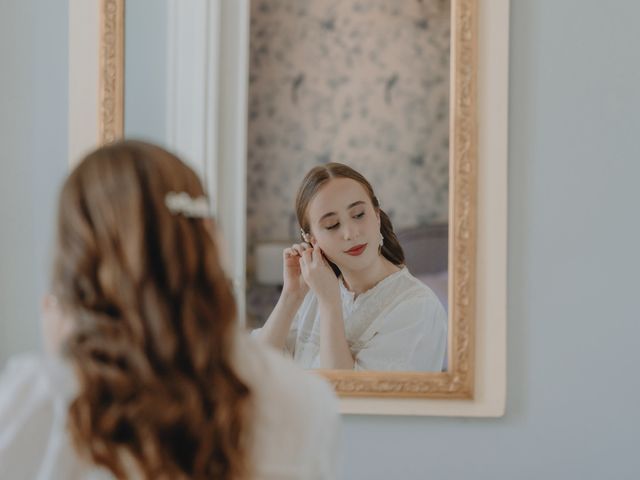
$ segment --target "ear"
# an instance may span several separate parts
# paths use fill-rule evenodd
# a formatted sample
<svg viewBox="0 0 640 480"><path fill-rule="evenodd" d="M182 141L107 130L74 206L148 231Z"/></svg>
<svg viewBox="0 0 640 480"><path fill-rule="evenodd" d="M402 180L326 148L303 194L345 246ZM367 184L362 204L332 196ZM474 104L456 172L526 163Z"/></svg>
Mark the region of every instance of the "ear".
<svg viewBox="0 0 640 480"><path fill-rule="evenodd" d="M301 228L301 234L303 241L305 241L307 243L312 244L315 242L315 238L311 232L312 231L306 232Z"/></svg>
<svg viewBox="0 0 640 480"><path fill-rule="evenodd" d="M70 319L62 314L54 295L48 294L43 297L41 304L41 323L43 343L45 352L50 355L55 356L59 355L62 345L72 332L73 325Z"/></svg>

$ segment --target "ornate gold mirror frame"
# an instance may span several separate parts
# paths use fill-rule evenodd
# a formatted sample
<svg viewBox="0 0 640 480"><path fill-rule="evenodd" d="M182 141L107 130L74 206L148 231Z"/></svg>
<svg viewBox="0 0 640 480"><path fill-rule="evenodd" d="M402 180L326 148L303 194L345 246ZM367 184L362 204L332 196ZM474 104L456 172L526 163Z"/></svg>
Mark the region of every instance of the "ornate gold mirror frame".
<svg viewBox="0 0 640 480"><path fill-rule="evenodd" d="M477 197L478 167L477 101L478 11L477 0L451 0L451 57L450 106L449 281L450 302L449 313L449 369L443 373L320 371L331 382L341 397L396 397L474 399L476 296ZM107 143L123 136L124 100L124 0L101 0L100 20L99 101L98 111L99 143Z"/></svg>
<svg viewBox="0 0 640 480"><path fill-rule="evenodd" d="M99 132L99 142L102 144L111 142L123 136L124 130L124 18L125 0L101 0L100 17L99 88L98 124Z"/></svg>

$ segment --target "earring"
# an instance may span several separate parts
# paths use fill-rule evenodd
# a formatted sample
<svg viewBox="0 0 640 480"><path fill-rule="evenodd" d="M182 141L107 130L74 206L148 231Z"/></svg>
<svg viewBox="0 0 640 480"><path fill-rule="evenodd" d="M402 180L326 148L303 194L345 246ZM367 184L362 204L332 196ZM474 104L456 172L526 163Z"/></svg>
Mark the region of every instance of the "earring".
<svg viewBox="0 0 640 480"><path fill-rule="evenodd" d="M381 248L384 244L384 237L382 233L380 231L380 239L379 244Z"/></svg>
<svg viewBox="0 0 640 480"><path fill-rule="evenodd" d="M305 242L310 243L309 240L309 234L307 233L301 228L300 230L302 238Z"/></svg>

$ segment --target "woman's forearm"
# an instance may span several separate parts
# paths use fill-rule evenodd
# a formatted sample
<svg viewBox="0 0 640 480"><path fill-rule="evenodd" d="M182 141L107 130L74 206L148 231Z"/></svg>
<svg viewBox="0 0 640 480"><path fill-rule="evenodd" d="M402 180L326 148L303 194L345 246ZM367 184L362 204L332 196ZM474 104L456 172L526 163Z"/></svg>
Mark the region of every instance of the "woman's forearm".
<svg viewBox="0 0 640 480"><path fill-rule="evenodd" d="M303 296L290 295L283 291L274 309L261 330L255 333L259 340L270 345L279 350L284 348L286 339L293 320L304 299Z"/></svg>
<svg viewBox="0 0 640 480"><path fill-rule="evenodd" d="M349 348L346 337L342 312L342 308L339 302L327 302L319 301L319 309L321 328L320 351L320 360L321 368L328 369L353 369L354 365L354 359Z"/></svg>

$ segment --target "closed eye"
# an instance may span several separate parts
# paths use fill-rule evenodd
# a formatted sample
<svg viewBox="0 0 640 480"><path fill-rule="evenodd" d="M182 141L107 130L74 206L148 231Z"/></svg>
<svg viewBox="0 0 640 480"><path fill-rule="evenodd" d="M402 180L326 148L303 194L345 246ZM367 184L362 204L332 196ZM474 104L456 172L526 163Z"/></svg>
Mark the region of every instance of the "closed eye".
<svg viewBox="0 0 640 480"><path fill-rule="evenodd" d="M335 224L330 226L324 227L328 230L333 230L339 227L340 223L338 222ZM352 217L356 219L360 219L365 216L365 212L361 212L361 213L355 215Z"/></svg>

